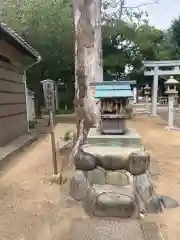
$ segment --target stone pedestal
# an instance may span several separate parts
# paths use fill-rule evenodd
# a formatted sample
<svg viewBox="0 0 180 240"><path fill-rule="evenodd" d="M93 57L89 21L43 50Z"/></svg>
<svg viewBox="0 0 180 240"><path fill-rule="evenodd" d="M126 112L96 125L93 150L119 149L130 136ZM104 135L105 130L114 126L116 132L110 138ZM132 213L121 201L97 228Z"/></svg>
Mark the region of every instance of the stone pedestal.
<svg viewBox="0 0 180 240"><path fill-rule="evenodd" d="M124 135L112 135L114 134L108 135L102 135L99 130L95 128L91 128L88 135L88 144L96 145L98 144L102 145L101 144L109 146L125 147L138 148L142 148L141 140L140 136L136 131L135 129L128 128L125 133Z"/></svg>
<svg viewBox="0 0 180 240"><path fill-rule="evenodd" d="M85 144L80 150L79 154L75 160L75 164L77 170L72 180L71 179L70 190L71 196L75 199L82 202L84 208L88 215L93 216L107 218L105 217L122 218L138 218L140 214L140 206L138 200L138 196L134 179L134 177L145 173L150 163L150 158L148 153L143 150L141 146L132 148L130 147L123 147L111 146L100 144Z"/></svg>

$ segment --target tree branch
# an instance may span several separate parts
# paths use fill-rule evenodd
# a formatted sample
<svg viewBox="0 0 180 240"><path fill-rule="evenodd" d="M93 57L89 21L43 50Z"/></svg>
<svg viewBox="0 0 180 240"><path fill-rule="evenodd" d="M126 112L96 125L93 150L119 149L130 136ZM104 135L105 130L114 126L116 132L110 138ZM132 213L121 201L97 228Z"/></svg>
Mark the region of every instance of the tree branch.
<svg viewBox="0 0 180 240"><path fill-rule="evenodd" d="M115 12L118 12L118 15L120 19L121 19L123 12L123 10L128 9L136 9L146 6L154 4L158 4L159 2L159 0L153 0L142 3L138 5L133 6L129 6L125 5L126 0L116 0L116 2L114 6L112 6L112 9L116 9ZM108 4L109 4L111 3L107 0L107 1L104 2Z"/></svg>
<svg viewBox="0 0 180 240"><path fill-rule="evenodd" d="M126 8L131 9L147 6L147 5L158 4L159 2L159 0L155 0L150 2L143 3L135 6L125 6L124 3L126 1L122 0L118 2L122 5L123 2L123 6L121 6L122 10L123 8L128 9Z"/></svg>

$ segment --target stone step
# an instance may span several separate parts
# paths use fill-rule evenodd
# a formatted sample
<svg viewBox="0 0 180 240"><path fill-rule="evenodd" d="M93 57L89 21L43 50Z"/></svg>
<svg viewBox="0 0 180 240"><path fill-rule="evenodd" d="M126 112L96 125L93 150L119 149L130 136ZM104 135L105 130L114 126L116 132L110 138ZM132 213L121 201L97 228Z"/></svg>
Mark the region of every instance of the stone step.
<svg viewBox="0 0 180 240"><path fill-rule="evenodd" d="M121 187L113 185L92 185L92 186L88 188L85 198L83 200L83 206L86 212L89 216L93 216L105 218L109 217L116 218L120 218L124 219L129 218L138 218L140 213L136 197L134 193L134 188L133 184L130 184L126 186L121 186Z"/></svg>

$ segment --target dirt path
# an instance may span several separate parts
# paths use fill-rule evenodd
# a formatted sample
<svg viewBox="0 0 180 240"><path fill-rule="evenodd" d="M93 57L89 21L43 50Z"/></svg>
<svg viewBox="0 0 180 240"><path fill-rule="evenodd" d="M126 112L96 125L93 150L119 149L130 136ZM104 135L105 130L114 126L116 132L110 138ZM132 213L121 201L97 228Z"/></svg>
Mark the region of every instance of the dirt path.
<svg viewBox="0 0 180 240"><path fill-rule="evenodd" d="M152 157L156 160L160 168L161 174L155 184L157 188L157 193L165 195L170 196L180 202L180 131L167 131L164 127L166 124L159 118L154 119L146 117L137 117L134 121L130 122L131 126L136 128L142 138L143 143L150 153ZM168 240L180 240L180 208L171 210L173 209L166 210L166 212L159 216L154 216L157 222L163 224L168 236Z"/></svg>
<svg viewBox="0 0 180 240"><path fill-rule="evenodd" d="M69 200L67 204L68 188L68 183L60 188L58 185L49 185L46 180L52 173L51 150L50 139L47 135L44 139L33 145L15 159L13 167L8 169L0 180L0 240L66 240L65 236L68 231L71 224L75 219L87 218L82 209L77 203ZM156 159L161 170L161 175L156 182L157 192L160 194L171 196L180 202L180 132L165 131L163 122L159 118L155 119L151 119L146 117L140 117L130 123L131 126L136 128L142 137L142 141L145 146L150 152L151 156ZM168 240L180 240L180 209L167 210L163 215L154 215L153 218L159 223L164 225L168 233ZM68 129L73 129L74 125L64 124L59 124L56 128L56 137L62 136Z"/></svg>
<svg viewBox="0 0 180 240"><path fill-rule="evenodd" d="M73 219L82 218L84 214L81 207L79 207L77 203L72 206L73 202L67 204L68 188L67 184L60 188L58 185L50 185L46 180L48 176L51 176L52 171L51 150L50 139L48 135L44 139L33 145L24 152L18 156L13 167L8 169L0 180L0 240L46 240L64 239L64 234L68 229ZM56 137L63 136L66 131L73 128L73 125L59 124L56 128Z"/></svg>

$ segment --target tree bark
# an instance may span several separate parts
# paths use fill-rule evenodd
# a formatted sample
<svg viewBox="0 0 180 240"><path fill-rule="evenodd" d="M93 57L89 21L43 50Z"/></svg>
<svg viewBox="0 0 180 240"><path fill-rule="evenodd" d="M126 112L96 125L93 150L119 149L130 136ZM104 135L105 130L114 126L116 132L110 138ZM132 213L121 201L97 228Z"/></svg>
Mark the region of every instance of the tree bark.
<svg viewBox="0 0 180 240"><path fill-rule="evenodd" d="M74 14L75 41L75 108L76 116L77 134L78 138L80 134L83 131L84 141L87 136L89 130L93 124L93 114L94 114L92 106L93 106L92 98L90 92L89 84L94 81L102 81L103 79L102 61L101 30L100 18L101 8L101 0L73 0ZM88 107L85 109L85 100Z"/></svg>
<svg viewBox="0 0 180 240"><path fill-rule="evenodd" d="M94 3L94 10L95 18L94 16L95 22L95 42L94 46L95 58L95 69L96 67L95 74L95 81L98 82L102 82L103 80L103 64L102 47L102 37L101 20L101 8L102 0L95 0Z"/></svg>

